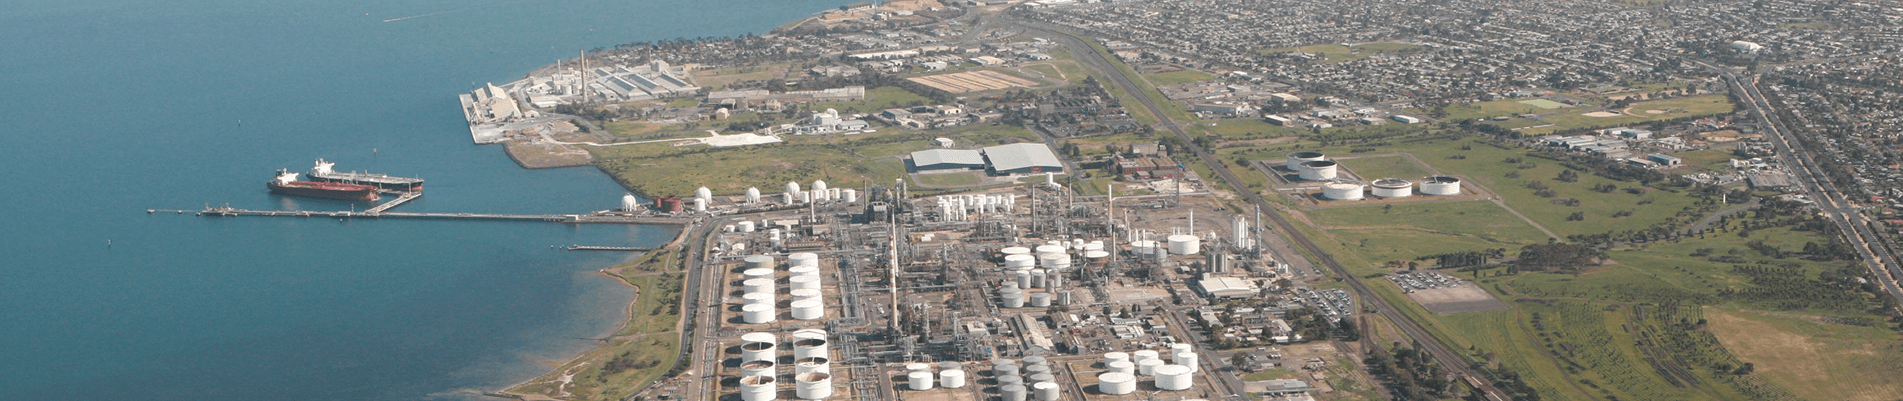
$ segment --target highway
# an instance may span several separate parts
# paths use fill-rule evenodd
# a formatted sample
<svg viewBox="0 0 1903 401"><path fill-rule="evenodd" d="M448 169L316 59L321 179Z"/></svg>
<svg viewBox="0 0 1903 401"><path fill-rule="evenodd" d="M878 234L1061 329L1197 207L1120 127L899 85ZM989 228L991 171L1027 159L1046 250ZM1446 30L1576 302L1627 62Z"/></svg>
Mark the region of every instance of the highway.
<svg viewBox="0 0 1903 401"><path fill-rule="evenodd" d="M1020 21L1019 25L1029 28L1031 32L1048 36L1067 47L1080 63L1108 77L1108 83L1122 87L1158 119L1160 124L1175 134L1213 171L1240 196L1254 205L1269 210L1276 210L1257 193L1249 190L1245 183L1212 154L1196 144L1180 125L1170 120L1145 92L1147 87L1139 85L1124 74L1109 59L1079 38L1062 32L1056 28L1049 28ZM1373 306L1379 314L1389 319L1407 336L1424 347L1440 365L1459 376L1484 377L1472 371L1463 357L1428 332L1416 322L1399 312L1299 231L1282 214L1266 213L1280 233L1297 244L1320 261L1352 287L1364 304ZM1509 398L1489 384L1480 389L1491 398L1504 400Z"/></svg>
<svg viewBox="0 0 1903 401"><path fill-rule="evenodd" d="M1869 226L1869 218L1863 215L1858 207L1836 188L1824 171L1804 148L1802 142L1792 140L1793 133L1777 113L1775 108L1757 86L1756 78L1740 78L1736 70L1700 63L1722 75L1735 93L1748 105L1764 126L1774 149L1826 217L1841 228L1848 242L1856 249L1883 289L1893 297L1903 302L1903 288L1899 288L1896 260L1881 238Z"/></svg>

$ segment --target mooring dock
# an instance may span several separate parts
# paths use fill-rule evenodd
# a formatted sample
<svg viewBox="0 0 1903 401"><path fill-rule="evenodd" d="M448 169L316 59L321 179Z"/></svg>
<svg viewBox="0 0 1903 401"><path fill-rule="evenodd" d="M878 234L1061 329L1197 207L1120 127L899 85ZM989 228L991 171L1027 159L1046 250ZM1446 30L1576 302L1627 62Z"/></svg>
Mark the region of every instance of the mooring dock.
<svg viewBox="0 0 1903 401"><path fill-rule="evenodd" d="M398 198L385 202L365 211L365 213L376 214L382 213L390 209L415 199L421 196L423 192L398 192Z"/></svg>
<svg viewBox="0 0 1903 401"><path fill-rule="evenodd" d="M685 225L692 221L688 218L645 216L627 216L584 214L505 214L483 213L425 213L381 212L400 202L393 201L372 209L364 211L300 211L239 209L226 206L208 208L198 211L167 209L147 209L148 214L165 213L181 214L190 213L199 216L230 217L248 216L291 217L370 218L400 218L423 219L543 221L549 222L583 224L632 224L655 225Z"/></svg>
<svg viewBox="0 0 1903 401"><path fill-rule="evenodd" d="M570 245L564 248L569 251L652 251L657 248L647 247L617 246L575 245Z"/></svg>

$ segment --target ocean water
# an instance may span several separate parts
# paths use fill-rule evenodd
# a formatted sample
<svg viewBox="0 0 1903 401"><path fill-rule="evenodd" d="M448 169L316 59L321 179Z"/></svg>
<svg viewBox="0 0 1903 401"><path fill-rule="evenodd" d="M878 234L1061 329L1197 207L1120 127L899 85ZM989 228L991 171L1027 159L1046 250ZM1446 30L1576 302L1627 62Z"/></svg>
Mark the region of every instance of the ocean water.
<svg viewBox="0 0 1903 401"><path fill-rule="evenodd" d="M218 218L146 213L146 209L192 209L225 204L246 209L360 210L366 204L270 196L263 184L277 168L304 170L319 156L337 162L339 168L426 177L428 194L398 211L576 213L615 207L623 190L594 169L522 170L494 147L471 145L453 96L486 81L507 81L583 49L633 41L759 32L841 2L837 0L399 1L80 0L56 2L5 2L0 17L0 133L0 218L0 391L11 398L61 400L387 400L466 399L472 390L493 390L544 372L543 361L564 359L592 345L587 339L613 330L632 291L593 273L629 255L551 250L560 244L653 245L676 235L670 227L499 222L240 217Z"/></svg>

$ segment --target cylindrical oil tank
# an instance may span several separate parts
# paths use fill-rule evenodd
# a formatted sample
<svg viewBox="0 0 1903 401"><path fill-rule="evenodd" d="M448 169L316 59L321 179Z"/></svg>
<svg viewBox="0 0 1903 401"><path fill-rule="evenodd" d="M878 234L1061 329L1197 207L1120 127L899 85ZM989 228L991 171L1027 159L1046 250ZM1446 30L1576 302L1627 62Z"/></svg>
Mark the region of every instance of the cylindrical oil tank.
<svg viewBox="0 0 1903 401"><path fill-rule="evenodd" d="M1109 252L1098 250L1086 251L1084 254L1085 259L1088 264L1093 267L1102 267L1107 261L1109 256Z"/></svg>
<svg viewBox="0 0 1903 401"><path fill-rule="evenodd" d="M774 264L774 259L772 256L762 255L751 255L743 258L744 264L746 269L760 269L762 268L771 270Z"/></svg>
<svg viewBox="0 0 1903 401"><path fill-rule="evenodd" d="M1042 356L1036 355L1031 356L1027 356L1022 359L1022 364L1027 366L1032 365L1048 365L1048 358Z"/></svg>
<svg viewBox="0 0 1903 401"><path fill-rule="evenodd" d="M790 304L792 318L799 320L818 320L824 318L824 304L816 300L806 300L804 301L795 301Z"/></svg>
<svg viewBox="0 0 1903 401"><path fill-rule="evenodd" d="M993 366L993 375L997 377L1012 376L1019 375L1021 367L1016 364L1002 364Z"/></svg>
<svg viewBox="0 0 1903 401"><path fill-rule="evenodd" d="M697 212L705 212L708 206L708 199L700 198L694 198L692 202L693 204L693 210Z"/></svg>
<svg viewBox="0 0 1903 401"><path fill-rule="evenodd" d="M777 384L774 376L748 376L740 378L742 401L771 401L775 399L777 395Z"/></svg>
<svg viewBox="0 0 1903 401"><path fill-rule="evenodd" d="M1055 380L1055 376L1050 373L1039 373L1027 377L1027 380L1031 382L1047 382Z"/></svg>
<svg viewBox="0 0 1903 401"><path fill-rule="evenodd" d="M957 369L949 369L939 371L940 385L945 388L961 388L965 386L966 380L966 374L963 370Z"/></svg>
<svg viewBox="0 0 1903 401"><path fill-rule="evenodd" d="M1154 375L1154 368L1165 365L1165 362L1159 359L1150 359L1137 362L1137 370L1139 375Z"/></svg>
<svg viewBox="0 0 1903 401"><path fill-rule="evenodd" d="M1025 386L1021 384L1011 384L1007 385L1003 385L999 387L1000 393L1003 401L1026 401L1027 395L1027 390Z"/></svg>
<svg viewBox="0 0 1903 401"><path fill-rule="evenodd" d="M1167 237L1169 253L1177 255L1194 255L1200 253L1200 238L1194 235L1178 234Z"/></svg>
<svg viewBox="0 0 1903 401"><path fill-rule="evenodd" d="M1151 255L1157 252L1157 242L1152 240L1138 240L1131 243L1133 252L1139 255Z"/></svg>
<svg viewBox="0 0 1903 401"><path fill-rule="evenodd" d="M1298 170L1299 177L1304 180L1313 181L1321 181L1332 180L1337 177L1338 164L1333 161L1322 160L1324 161L1311 161L1300 163Z"/></svg>
<svg viewBox="0 0 1903 401"><path fill-rule="evenodd" d="M1102 251L1104 248L1104 242L1101 240L1096 240L1084 244L1082 250L1086 252L1093 251Z"/></svg>
<svg viewBox="0 0 1903 401"><path fill-rule="evenodd" d="M1019 247L1015 246L1013 247L1000 248L1000 253L1005 256L1016 255L1031 255L1031 249L1027 247Z"/></svg>
<svg viewBox="0 0 1903 401"><path fill-rule="evenodd" d="M1029 299L1029 306L1036 308L1045 308L1051 306L1051 297L1049 293L1045 292L1039 292L1035 293L1031 293Z"/></svg>
<svg viewBox="0 0 1903 401"><path fill-rule="evenodd" d="M1185 352L1193 352L1193 346L1187 343L1173 343L1169 345L1171 355L1178 353Z"/></svg>
<svg viewBox="0 0 1903 401"><path fill-rule="evenodd" d="M1029 272L1030 278L1030 283L1033 288L1047 288L1048 284L1046 283L1048 275L1047 271L1043 269L1034 269Z"/></svg>
<svg viewBox="0 0 1903 401"><path fill-rule="evenodd" d="M830 373L830 359L825 357L812 357L808 358L795 359L794 370L795 374L800 374L812 372Z"/></svg>
<svg viewBox="0 0 1903 401"><path fill-rule="evenodd" d="M1126 373L1116 372L1109 372L1098 375L1099 384L1098 388L1101 393L1112 395L1124 395L1132 393L1136 390L1137 386L1134 375Z"/></svg>
<svg viewBox="0 0 1903 401"><path fill-rule="evenodd" d="M1296 171L1302 163L1313 161L1321 161L1325 160L1325 154L1318 152L1295 152L1288 155L1286 159L1285 166L1288 170Z"/></svg>
<svg viewBox="0 0 1903 401"><path fill-rule="evenodd" d="M832 380L830 373L812 372L795 375L796 385L796 396L801 399L810 400L818 400L830 397L833 391Z"/></svg>
<svg viewBox="0 0 1903 401"><path fill-rule="evenodd" d="M744 293L759 293L772 294L776 292L774 286L774 280L763 278L757 279L747 279L742 282Z"/></svg>
<svg viewBox="0 0 1903 401"><path fill-rule="evenodd" d="M807 328L794 331L789 337L790 341L797 341L807 339L828 339L827 334L824 329Z"/></svg>
<svg viewBox="0 0 1903 401"><path fill-rule="evenodd" d="M1460 195L1461 190L1460 186L1461 182L1460 178L1446 176L1431 176L1424 179L1420 184L1420 191L1423 195L1444 196Z"/></svg>
<svg viewBox="0 0 1903 401"><path fill-rule="evenodd" d="M912 390L923 391L932 389L934 385L933 374L928 371L915 371L907 374L909 388Z"/></svg>
<svg viewBox="0 0 1903 401"><path fill-rule="evenodd" d="M777 342L770 339L767 341L748 341L743 339L741 347L742 359L743 362L761 360L777 360Z"/></svg>
<svg viewBox="0 0 1903 401"><path fill-rule="evenodd" d="M1131 361L1131 354L1124 352L1110 352L1103 354L1104 358L1103 362L1107 368L1110 363L1121 362L1119 361L1126 362Z"/></svg>
<svg viewBox="0 0 1903 401"><path fill-rule="evenodd" d="M1192 372L1199 370L1199 359L1198 354L1188 351L1175 353L1171 361L1175 364L1185 366L1190 368Z"/></svg>
<svg viewBox="0 0 1903 401"><path fill-rule="evenodd" d="M1048 374L1052 372L1052 368L1047 364L1032 364L1024 366L1023 370L1023 374L1031 375Z"/></svg>
<svg viewBox="0 0 1903 401"><path fill-rule="evenodd" d="M816 277L820 277L819 267L811 266L798 266L789 268L789 276L792 277L809 276Z"/></svg>
<svg viewBox="0 0 1903 401"><path fill-rule="evenodd" d="M1323 185L1323 197L1332 200L1342 200L1346 201L1359 200L1363 199L1363 188L1362 184L1343 182L1336 182Z"/></svg>
<svg viewBox="0 0 1903 401"><path fill-rule="evenodd" d="M751 332L744 334L740 337L743 343L752 343L757 342L770 343L774 343L778 341L776 336L774 334L766 332Z"/></svg>
<svg viewBox="0 0 1903 401"><path fill-rule="evenodd" d="M770 268L749 268L742 272L744 279L771 279L774 275L774 270Z"/></svg>
<svg viewBox="0 0 1903 401"><path fill-rule="evenodd" d="M742 317L744 322L750 324L763 324L775 321L776 313L774 306L770 304L748 304L742 306Z"/></svg>
<svg viewBox="0 0 1903 401"><path fill-rule="evenodd" d="M1135 374L1135 364L1128 361L1123 361L1119 362L1113 362L1107 365L1107 371L1116 372L1128 374Z"/></svg>
<svg viewBox="0 0 1903 401"><path fill-rule="evenodd" d="M765 293L746 293L742 295L743 305L761 304L772 305L774 302L774 295Z"/></svg>
<svg viewBox="0 0 1903 401"><path fill-rule="evenodd" d="M1144 361L1160 359L1160 352L1153 350L1139 350L1132 353L1132 362L1140 363Z"/></svg>
<svg viewBox="0 0 1903 401"><path fill-rule="evenodd" d="M821 289L821 279L817 276L794 276L789 278L789 289L804 289L817 290Z"/></svg>
<svg viewBox="0 0 1903 401"><path fill-rule="evenodd" d="M1155 383L1157 387L1162 390L1175 391L1187 390L1192 386L1193 382L1193 371L1187 366L1170 364L1155 368Z"/></svg>
<svg viewBox="0 0 1903 401"><path fill-rule="evenodd" d="M801 266L818 266L818 255L813 253L793 253L788 256L789 265L794 267Z"/></svg>
<svg viewBox="0 0 1903 401"><path fill-rule="evenodd" d="M822 294L822 290L810 289L794 289L789 292L792 300L796 302L810 300L818 301Z"/></svg>
<svg viewBox="0 0 1903 401"><path fill-rule="evenodd" d="M1069 254L1065 253L1042 253L1038 255L1039 266L1048 269L1061 269L1068 268L1071 263L1071 258Z"/></svg>
<svg viewBox="0 0 1903 401"><path fill-rule="evenodd" d="M841 189L841 200L847 203L854 203L858 202L858 193L856 189L847 188L845 189Z"/></svg>
<svg viewBox="0 0 1903 401"><path fill-rule="evenodd" d="M1049 381L1035 382L1032 386L1034 397L1037 401L1055 401L1059 399L1060 395L1060 386L1053 382Z"/></svg>
<svg viewBox="0 0 1903 401"><path fill-rule="evenodd" d="M1015 278L1015 282L1018 288L1034 288L1030 271L1017 271L1014 276Z"/></svg>
<svg viewBox="0 0 1903 401"><path fill-rule="evenodd" d="M1024 381L1022 377L1018 375L1006 375L997 377L998 384L1001 386L1008 385L1020 385L1024 383Z"/></svg>
<svg viewBox="0 0 1903 401"><path fill-rule="evenodd" d="M1037 262L1034 256L1026 254L1020 254L1018 255L1005 255L1005 268L1009 270L1025 270L1033 268Z"/></svg>
<svg viewBox="0 0 1903 401"><path fill-rule="evenodd" d="M772 376L777 374L776 371L777 366L775 361L770 360L756 360L752 361L743 362L740 366L743 376Z"/></svg>
<svg viewBox="0 0 1903 401"><path fill-rule="evenodd" d="M741 221L736 224L738 232L747 233L755 232L756 226L753 221ZM763 255L753 255L756 256L765 256ZM767 257L770 261L771 257Z"/></svg>
<svg viewBox="0 0 1903 401"><path fill-rule="evenodd" d="M1048 244L1046 245L1040 245L1035 248L1035 254L1058 253L1064 253L1069 249L1064 245Z"/></svg>
<svg viewBox="0 0 1903 401"><path fill-rule="evenodd" d="M922 363L909 363L903 366L908 374L912 372L930 372L931 368L930 364Z"/></svg>
<svg viewBox="0 0 1903 401"><path fill-rule="evenodd" d="M1020 291L1006 291L1002 294L1004 306L1007 308L1023 308L1026 300L1024 294Z"/></svg>
<svg viewBox="0 0 1903 401"><path fill-rule="evenodd" d="M937 368L942 371L945 370L953 370L962 369L962 365L958 362L947 361L938 363Z"/></svg>
<svg viewBox="0 0 1903 401"><path fill-rule="evenodd" d="M1372 194L1377 197L1384 198L1393 198L1408 197L1412 195L1413 189L1413 183L1409 180L1397 178L1383 178L1372 182Z"/></svg>
<svg viewBox="0 0 1903 401"><path fill-rule="evenodd" d="M1057 305L1070 305L1074 302L1073 299L1072 291L1068 290L1060 290L1055 293L1057 294L1055 300Z"/></svg>

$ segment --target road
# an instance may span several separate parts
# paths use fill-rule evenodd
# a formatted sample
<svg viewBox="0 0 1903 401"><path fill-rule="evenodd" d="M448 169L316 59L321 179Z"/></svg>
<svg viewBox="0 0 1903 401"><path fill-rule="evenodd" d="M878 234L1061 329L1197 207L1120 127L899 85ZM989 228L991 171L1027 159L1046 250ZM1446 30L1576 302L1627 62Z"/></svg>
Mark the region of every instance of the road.
<svg viewBox="0 0 1903 401"><path fill-rule="evenodd" d="M1264 209L1275 210L1256 191L1250 191L1244 182L1215 156L1196 144L1180 125L1170 120L1146 93L1146 87L1137 84L1124 74L1109 60L1080 38L1062 32L1058 29L1019 22L1031 32L1048 36L1069 48L1071 53L1086 67L1097 71L1108 78L1108 83L1122 87L1158 119L1160 124L1178 137L1221 179L1247 201ZM1267 213L1280 233L1297 244L1333 271L1352 287L1365 304L1374 306L1379 314L1387 318L1412 340L1422 345L1440 365L1459 376L1483 377L1470 369L1466 360L1452 349L1430 334L1418 323L1399 312L1299 231L1284 217L1277 213ZM1487 384L1480 389L1496 399L1507 399L1506 395Z"/></svg>
<svg viewBox="0 0 1903 401"><path fill-rule="evenodd" d="M1898 273L1894 256L1869 226L1869 218L1861 214L1861 210L1836 188L1827 175L1804 148L1802 142L1792 140L1793 133L1777 113L1775 108L1758 88L1755 77L1740 77L1738 71L1702 63L1708 68L1720 73L1742 101L1746 103L1764 126L1774 150L1790 169L1805 191L1816 203L1820 210L1844 232L1846 240L1856 249L1883 289L1898 300L1903 302L1903 290L1897 283Z"/></svg>

